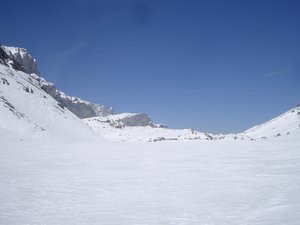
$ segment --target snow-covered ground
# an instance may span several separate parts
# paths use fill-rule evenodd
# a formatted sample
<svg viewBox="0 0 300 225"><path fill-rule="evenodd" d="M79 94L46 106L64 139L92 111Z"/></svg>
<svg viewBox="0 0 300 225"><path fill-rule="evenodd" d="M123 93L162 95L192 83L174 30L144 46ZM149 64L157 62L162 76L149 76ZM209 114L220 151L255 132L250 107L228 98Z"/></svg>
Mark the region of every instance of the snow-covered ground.
<svg viewBox="0 0 300 225"><path fill-rule="evenodd" d="M143 224L156 225L208 225L237 224L241 225L266 224L273 225L298 224L300 220L300 132L271 140L249 141L191 141L146 143L148 142L124 142L120 143L104 141L84 142L58 144L24 140L19 140L18 136L0 130L1 137L0 180L0 224L11 225L100 225L139 225Z"/></svg>

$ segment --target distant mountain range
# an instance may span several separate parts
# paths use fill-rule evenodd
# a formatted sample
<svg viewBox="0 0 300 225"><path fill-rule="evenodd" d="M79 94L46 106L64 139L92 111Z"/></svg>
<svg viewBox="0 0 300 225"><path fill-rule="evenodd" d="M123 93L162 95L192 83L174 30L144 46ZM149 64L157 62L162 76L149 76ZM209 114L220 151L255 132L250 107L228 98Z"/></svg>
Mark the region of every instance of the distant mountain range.
<svg viewBox="0 0 300 225"><path fill-rule="evenodd" d="M115 113L111 107L107 107L99 104L89 102L76 97L69 96L56 88L54 84L46 81L38 70L37 60L32 57L27 50L23 48L11 47L0 45L0 129L6 130L16 133L21 137L41 138L39 137L54 138L103 138L120 141L148 141L152 142L163 141L188 140L220 140L225 139L254 140L272 138L288 135L294 132L299 132L300 126L300 107L298 106L292 109L276 118L265 123L254 127L242 133L225 135L221 134L212 134L201 132L191 129L181 129L183 130L170 129L165 125L155 124L147 114L143 113L123 113L119 114Z"/></svg>

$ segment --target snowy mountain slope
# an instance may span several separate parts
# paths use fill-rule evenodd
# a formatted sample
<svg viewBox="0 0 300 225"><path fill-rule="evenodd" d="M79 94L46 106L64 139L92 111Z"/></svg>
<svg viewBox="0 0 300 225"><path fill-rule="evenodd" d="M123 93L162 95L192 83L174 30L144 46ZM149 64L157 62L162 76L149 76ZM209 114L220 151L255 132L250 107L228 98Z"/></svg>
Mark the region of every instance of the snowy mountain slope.
<svg viewBox="0 0 300 225"><path fill-rule="evenodd" d="M4 65L0 63L0 128L14 132L20 135L20 137L32 137L37 138L44 137L49 138L51 137L60 139L91 138L93 137L93 133L90 128L83 123L80 119L42 90L32 78L27 74L21 71L17 71L11 67Z"/></svg>
<svg viewBox="0 0 300 225"><path fill-rule="evenodd" d="M76 97L72 97L67 95L61 91L57 90L54 84L47 81L41 77L38 71L37 61L31 56L25 48L11 47L0 45L0 52L3 57L2 62L4 64L9 64L15 68L16 70L20 70L26 73L29 73L32 79L37 81L37 85L39 86L65 107L67 108L76 115L81 118L96 116L104 116L114 114L114 113L111 107L109 108L105 106L89 102Z"/></svg>
<svg viewBox="0 0 300 225"><path fill-rule="evenodd" d="M16 70L20 70L24 72L29 73L30 77L37 82L37 85L68 109L80 118L88 118L98 116L104 117L116 114L113 111L112 107L108 107L83 100L77 97L72 97L67 95L63 92L57 89L53 83L47 81L43 78L40 75L37 68L37 62L28 52L25 48L11 47L4 46L0 46L0 51L3 50L7 54L6 61L10 61L13 60L14 62L10 62L9 64L13 65ZM155 126L149 116L144 113L134 113L136 114L131 114L121 119L123 124L117 124L124 126L146 126L151 125ZM115 115L115 119L116 121L118 117L124 116L125 114ZM113 117L109 119L114 120Z"/></svg>
<svg viewBox="0 0 300 225"><path fill-rule="evenodd" d="M42 115L34 115L42 112L50 117L51 113L45 113L45 110L40 110L24 113L29 107L44 108L39 105L43 104L45 109L48 102L52 101L50 105L51 111L54 105L56 113L61 114L72 112L84 121L97 134L111 140L126 141L146 141L151 142L164 141L187 140L253 140L271 138L289 134L299 130L300 119L299 118L299 106L282 115L270 121L252 128L240 134L229 134L225 135L221 134L216 135L197 131L193 129L169 129L164 125L160 125L154 124L150 117L144 113L127 113L115 114L111 108L85 101L79 98L69 96L56 89L55 85L47 81L40 76L37 67L36 60L30 55L26 49L12 47L0 46L1 81L0 91L2 92L0 100L4 108L1 108L3 114L8 114L7 109L12 113L4 117L6 122L2 122L2 126L14 130L24 132L29 129L39 132L46 130L45 123ZM55 125L51 122L52 126L64 133L64 123ZM37 92L44 99L35 98ZM27 105L17 105L26 100ZM66 130L70 129L72 123L66 126ZM28 117L35 118L33 121ZM19 125L15 122L16 117ZM52 100L44 100L48 98ZM14 121L10 124L10 120Z"/></svg>
<svg viewBox="0 0 300 225"><path fill-rule="evenodd" d="M26 49L12 47L0 46L1 83L2 84L1 91L2 95L0 100L3 105L1 117L4 122L2 122L2 127L25 134L28 130L34 130L34 133L46 130L45 119L42 115L34 115L34 113L38 114L40 111L44 114L43 110L28 112L29 107L37 109L42 103L47 109L45 101L49 98L52 103L49 105L55 105L55 110L59 113L63 113L66 108L81 118L89 117L94 115L105 117L111 121L111 126L156 126L146 114L140 113L114 114L113 110L104 106L88 102L75 97L71 97L56 89L54 85L44 79L38 74L36 60L30 55ZM63 131L63 123L55 125ZM24 101L27 105L17 105ZM37 92L42 99L36 97ZM37 118L42 118L38 121L34 122ZM35 118L34 121L28 117ZM65 132L68 133L69 126ZM51 112L44 115L51 115ZM13 114L8 114L8 110ZM35 102L30 102L34 99ZM27 73L29 72L36 72L34 73ZM50 96L54 98L53 100Z"/></svg>
<svg viewBox="0 0 300 225"><path fill-rule="evenodd" d="M298 106L290 110L271 120L259 125L253 127L249 129L242 133L242 134L250 136L254 138L268 138L285 135L288 135L294 132L299 131L300 127L300 106Z"/></svg>

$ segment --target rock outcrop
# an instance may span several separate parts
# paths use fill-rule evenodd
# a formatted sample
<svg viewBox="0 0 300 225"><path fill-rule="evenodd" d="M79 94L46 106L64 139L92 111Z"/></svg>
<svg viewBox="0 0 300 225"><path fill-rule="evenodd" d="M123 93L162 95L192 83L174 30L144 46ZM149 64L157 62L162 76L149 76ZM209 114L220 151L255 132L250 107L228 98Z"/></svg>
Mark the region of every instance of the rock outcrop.
<svg viewBox="0 0 300 225"><path fill-rule="evenodd" d="M32 73L39 74L37 64L37 60L32 57L25 48L11 47L2 46L2 47L8 54L10 53L13 59L19 63L23 71L27 73Z"/></svg>

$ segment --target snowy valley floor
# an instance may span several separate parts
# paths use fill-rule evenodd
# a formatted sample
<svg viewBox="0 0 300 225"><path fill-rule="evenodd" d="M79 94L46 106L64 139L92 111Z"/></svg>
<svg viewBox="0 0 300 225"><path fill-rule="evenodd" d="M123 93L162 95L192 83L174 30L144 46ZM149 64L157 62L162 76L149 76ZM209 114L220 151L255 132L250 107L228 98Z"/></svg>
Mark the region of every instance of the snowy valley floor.
<svg viewBox="0 0 300 225"><path fill-rule="evenodd" d="M100 142L57 144L44 142L36 143L18 140L13 136L1 136L0 163L0 225L7 225L199 225L268 224L273 225L298 224L300 220L300 142L298 134L269 140L252 141L192 141L149 143L113 143L105 141Z"/></svg>

